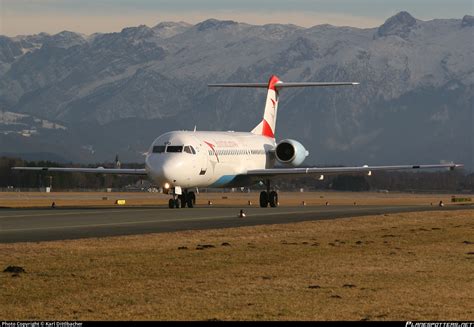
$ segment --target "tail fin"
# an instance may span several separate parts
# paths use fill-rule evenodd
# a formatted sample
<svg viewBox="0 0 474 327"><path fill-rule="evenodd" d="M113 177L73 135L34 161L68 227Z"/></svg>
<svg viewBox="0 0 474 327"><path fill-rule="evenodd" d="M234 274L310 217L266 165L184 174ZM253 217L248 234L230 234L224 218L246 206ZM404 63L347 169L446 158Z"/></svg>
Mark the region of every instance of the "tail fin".
<svg viewBox="0 0 474 327"><path fill-rule="evenodd" d="M275 133L277 113L279 93L280 88L306 87L321 86L333 86L356 85L360 84L356 82L293 82L287 83L280 81L278 77L273 74L270 78L268 83L237 83L215 84L209 84L208 87L238 87L261 88L267 88L267 95L264 114L262 120L251 132L255 134L263 135L268 137L275 138Z"/></svg>
<svg viewBox="0 0 474 327"><path fill-rule="evenodd" d="M268 83L267 96L265 104L265 108L263 118L260 124L255 127L251 132L255 134L258 134L273 138L275 137L275 131L277 115L278 101L279 96L276 84L281 82L277 76L272 75Z"/></svg>

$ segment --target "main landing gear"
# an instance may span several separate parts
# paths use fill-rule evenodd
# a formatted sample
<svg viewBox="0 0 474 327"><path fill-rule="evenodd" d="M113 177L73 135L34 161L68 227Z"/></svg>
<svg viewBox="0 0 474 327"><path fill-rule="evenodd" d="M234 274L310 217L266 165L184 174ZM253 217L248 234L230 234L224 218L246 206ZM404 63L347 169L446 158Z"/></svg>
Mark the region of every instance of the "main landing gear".
<svg viewBox="0 0 474 327"><path fill-rule="evenodd" d="M276 207L279 205L278 198L278 193L275 191L270 191L270 179L266 181L267 190L260 193L260 199L259 204L260 202L260 207L268 207L269 204L270 206L271 207Z"/></svg>
<svg viewBox="0 0 474 327"><path fill-rule="evenodd" d="M190 191L184 190L181 195L178 195L173 192L173 198L169 200L169 208L185 208L186 206L189 208L193 208L196 202L196 196L194 192Z"/></svg>

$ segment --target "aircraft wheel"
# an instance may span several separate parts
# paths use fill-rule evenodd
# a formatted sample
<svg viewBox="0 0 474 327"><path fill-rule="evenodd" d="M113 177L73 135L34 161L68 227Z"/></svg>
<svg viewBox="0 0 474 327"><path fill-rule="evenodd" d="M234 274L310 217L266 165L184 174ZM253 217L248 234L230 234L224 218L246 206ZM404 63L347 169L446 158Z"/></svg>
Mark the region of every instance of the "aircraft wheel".
<svg viewBox="0 0 474 327"><path fill-rule="evenodd" d="M180 208L180 199L178 198L174 200L174 208Z"/></svg>
<svg viewBox="0 0 474 327"><path fill-rule="evenodd" d="M190 198L193 205L197 204L196 203L196 197L195 193L191 191L191 192L188 193L188 198ZM189 202L188 201L188 206L191 207L193 206L189 206Z"/></svg>
<svg viewBox="0 0 474 327"><path fill-rule="evenodd" d="M276 191L271 191L269 194L269 202L271 207L277 207L278 205L278 195Z"/></svg>
<svg viewBox="0 0 474 327"><path fill-rule="evenodd" d="M267 207L269 202L268 193L266 191L262 191L260 194L260 207L265 208L263 207Z"/></svg>
<svg viewBox="0 0 474 327"><path fill-rule="evenodd" d="M179 196L180 205L181 203L181 208L185 208L187 204L187 197L185 193Z"/></svg>
<svg viewBox="0 0 474 327"><path fill-rule="evenodd" d="M173 199L169 199L169 208L174 208L175 204L175 200Z"/></svg>
<svg viewBox="0 0 474 327"><path fill-rule="evenodd" d="M188 208L193 208L194 204L193 206L193 201L191 197L188 197L187 200L187 204Z"/></svg>
<svg viewBox="0 0 474 327"><path fill-rule="evenodd" d="M193 208L193 207L195 203L195 196L194 192L188 192L186 198L186 200L188 208Z"/></svg>

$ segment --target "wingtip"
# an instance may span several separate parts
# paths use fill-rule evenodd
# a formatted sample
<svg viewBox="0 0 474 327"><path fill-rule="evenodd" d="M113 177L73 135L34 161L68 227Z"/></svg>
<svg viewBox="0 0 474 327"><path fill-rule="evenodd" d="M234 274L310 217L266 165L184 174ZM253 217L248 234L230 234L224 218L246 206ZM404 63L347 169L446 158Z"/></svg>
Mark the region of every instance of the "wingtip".
<svg viewBox="0 0 474 327"><path fill-rule="evenodd" d="M358 82L352 82L352 85L360 85L360 83Z"/></svg>

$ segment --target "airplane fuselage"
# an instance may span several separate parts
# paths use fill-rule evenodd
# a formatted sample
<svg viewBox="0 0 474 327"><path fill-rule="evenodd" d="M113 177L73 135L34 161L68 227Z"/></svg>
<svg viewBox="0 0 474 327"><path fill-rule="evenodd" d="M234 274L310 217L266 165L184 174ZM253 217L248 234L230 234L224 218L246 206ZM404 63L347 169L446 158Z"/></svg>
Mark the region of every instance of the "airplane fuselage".
<svg viewBox="0 0 474 327"><path fill-rule="evenodd" d="M266 136L243 132L187 131L173 131L162 135L155 139L150 148L146 157L145 165L148 175L154 183L161 186L165 185L169 187L178 186L185 188L198 187L212 187L245 186L253 183L252 179L245 176L247 170L272 168L276 162L272 151L275 147L275 139Z"/></svg>

